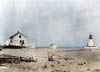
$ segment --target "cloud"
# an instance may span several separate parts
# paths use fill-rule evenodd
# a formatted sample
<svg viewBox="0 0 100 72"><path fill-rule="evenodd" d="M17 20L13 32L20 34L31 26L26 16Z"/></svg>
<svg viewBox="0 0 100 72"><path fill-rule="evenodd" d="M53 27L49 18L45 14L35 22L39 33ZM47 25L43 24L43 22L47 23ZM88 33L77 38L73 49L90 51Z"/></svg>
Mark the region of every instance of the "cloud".
<svg viewBox="0 0 100 72"><path fill-rule="evenodd" d="M4 0L0 0L0 43L1 45L4 39L5 26L7 23L6 22L5 13L8 7L7 8L9 1Z"/></svg>
<svg viewBox="0 0 100 72"><path fill-rule="evenodd" d="M98 0L80 0L82 1L78 0L8 0L10 1L5 0L3 0L7 2L1 2L0 3L2 3L2 6L0 11L2 15L1 17L2 21L0 23L2 23L3 27L1 28L2 32L2 34L0 38L5 37L3 38L4 40L6 39L12 34L19 30L28 36L29 43L34 43L39 46L47 46L52 43L54 43L58 45L59 46L85 46L88 38L89 33L93 33L95 40L96 44L99 45L99 39L100 33L99 26L100 20L99 22L100 8L100 1ZM3 35L4 32L4 37ZM6 3L6 5L4 4ZM2 11L4 12L1 12Z"/></svg>

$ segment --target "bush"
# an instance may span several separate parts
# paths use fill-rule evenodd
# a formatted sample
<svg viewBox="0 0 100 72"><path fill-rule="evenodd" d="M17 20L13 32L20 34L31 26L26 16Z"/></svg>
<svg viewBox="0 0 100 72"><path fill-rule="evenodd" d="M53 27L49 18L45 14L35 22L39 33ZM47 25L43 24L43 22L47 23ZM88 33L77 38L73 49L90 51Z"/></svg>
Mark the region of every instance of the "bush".
<svg viewBox="0 0 100 72"><path fill-rule="evenodd" d="M55 67L55 65L50 65L51 67Z"/></svg>
<svg viewBox="0 0 100 72"><path fill-rule="evenodd" d="M57 61L58 64L60 64L60 61Z"/></svg>
<svg viewBox="0 0 100 72"><path fill-rule="evenodd" d="M87 71L90 71L90 69L87 69Z"/></svg>
<svg viewBox="0 0 100 72"><path fill-rule="evenodd" d="M41 67L44 69L49 68L47 67L49 66L45 65Z"/></svg>
<svg viewBox="0 0 100 72"><path fill-rule="evenodd" d="M100 69L96 69L93 71L99 72L100 70Z"/></svg>

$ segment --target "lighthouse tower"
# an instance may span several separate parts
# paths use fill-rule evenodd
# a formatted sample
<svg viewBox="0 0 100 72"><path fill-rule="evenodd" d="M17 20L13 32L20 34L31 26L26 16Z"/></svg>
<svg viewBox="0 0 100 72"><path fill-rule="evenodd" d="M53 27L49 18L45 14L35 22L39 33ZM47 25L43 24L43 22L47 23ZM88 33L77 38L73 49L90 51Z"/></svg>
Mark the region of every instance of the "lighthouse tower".
<svg viewBox="0 0 100 72"><path fill-rule="evenodd" d="M88 44L87 42L87 47L84 48L97 48L94 44L93 37L91 33L89 36Z"/></svg>
<svg viewBox="0 0 100 72"><path fill-rule="evenodd" d="M87 47L94 47L93 37L91 33L89 36L89 40L87 44Z"/></svg>

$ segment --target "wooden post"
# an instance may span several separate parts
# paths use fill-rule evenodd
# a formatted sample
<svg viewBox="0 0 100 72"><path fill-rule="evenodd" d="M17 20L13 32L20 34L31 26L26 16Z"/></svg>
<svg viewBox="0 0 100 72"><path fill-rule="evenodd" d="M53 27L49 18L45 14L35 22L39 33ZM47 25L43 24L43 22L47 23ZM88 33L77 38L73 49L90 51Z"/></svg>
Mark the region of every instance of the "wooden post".
<svg viewBox="0 0 100 72"><path fill-rule="evenodd" d="M49 52L48 55L48 61L54 61L53 57L53 53Z"/></svg>

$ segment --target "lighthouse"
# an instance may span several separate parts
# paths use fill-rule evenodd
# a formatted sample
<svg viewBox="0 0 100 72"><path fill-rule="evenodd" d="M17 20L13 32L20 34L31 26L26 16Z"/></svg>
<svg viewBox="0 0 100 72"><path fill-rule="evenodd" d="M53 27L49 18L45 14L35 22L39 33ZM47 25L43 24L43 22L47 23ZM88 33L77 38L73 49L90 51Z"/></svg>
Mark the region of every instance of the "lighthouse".
<svg viewBox="0 0 100 72"><path fill-rule="evenodd" d="M89 36L89 40L87 44L87 47L94 47L93 37L91 33Z"/></svg>
<svg viewBox="0 0 100 72"><path fill-rule="evenodd" d="M87 42L87 47L84 48L97 48L94 44L93 37L91 33L89 36L88 44Z"/></svg>

